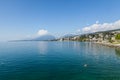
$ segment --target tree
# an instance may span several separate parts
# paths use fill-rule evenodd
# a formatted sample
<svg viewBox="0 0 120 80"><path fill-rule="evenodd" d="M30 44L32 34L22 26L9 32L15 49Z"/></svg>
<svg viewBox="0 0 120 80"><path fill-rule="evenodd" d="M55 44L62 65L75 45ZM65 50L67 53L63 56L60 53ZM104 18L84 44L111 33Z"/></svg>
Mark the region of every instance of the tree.
<svg viewBox="0 0 120 80"><path fill-rule="evenodd" d="M120 40L120 33L116 35L115 38L116 40Z"/></svg>

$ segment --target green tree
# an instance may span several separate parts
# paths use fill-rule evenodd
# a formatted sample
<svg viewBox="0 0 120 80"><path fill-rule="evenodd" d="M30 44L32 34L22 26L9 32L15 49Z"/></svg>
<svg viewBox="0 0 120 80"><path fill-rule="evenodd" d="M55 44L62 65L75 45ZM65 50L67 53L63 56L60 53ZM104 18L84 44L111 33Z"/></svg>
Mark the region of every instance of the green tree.
<svg viewBox="0 0 120 80"><path fill-rule="evenodd" d="M115 38L116 40L120 40L120 33L116 35Z"/></svg>

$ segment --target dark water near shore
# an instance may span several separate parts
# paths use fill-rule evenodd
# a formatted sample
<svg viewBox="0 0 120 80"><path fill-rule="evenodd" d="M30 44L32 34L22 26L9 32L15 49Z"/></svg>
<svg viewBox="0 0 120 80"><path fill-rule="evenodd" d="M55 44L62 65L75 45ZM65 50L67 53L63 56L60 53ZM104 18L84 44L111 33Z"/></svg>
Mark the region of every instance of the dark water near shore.
<svg viewBox="0 0 120 80"><path fill-rule="evenodd" d="M0 43L0 80L120 80L120 51L113 48L107 47L101 45L89 43L75 42L8 42L4 43Z"/></svg>

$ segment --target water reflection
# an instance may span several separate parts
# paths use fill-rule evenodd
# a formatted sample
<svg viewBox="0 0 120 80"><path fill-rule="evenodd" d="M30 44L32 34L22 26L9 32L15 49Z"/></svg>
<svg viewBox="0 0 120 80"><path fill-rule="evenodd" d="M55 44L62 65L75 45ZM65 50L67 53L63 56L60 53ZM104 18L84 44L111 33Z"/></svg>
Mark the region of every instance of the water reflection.
<svg viewBox="0 0 120 80"><path fill-rule="evenodd" d="M41 54L46 54L48 49L48 42L42 41L38 43L38 47L40 55Z"/></svg>
<svg viewBox="0 0 120 80"><path fill-rule="evenodd" d="M120 49L115 49L115 52L118 57L120 57Z"/></svg>
<svg viewBox="0 0 120 80"><path fill-rule="evenodd" d="M113 48L108 47L96 44L91 43L75 42L44 42L40 41L42 42L28 42L16 44L11 43L12 45L16 47L16 48L11 47L11 45L6 45L9 47L0 47L0 80L23 80L24 77L24 80L70 80L116 80L120 80L120 59L116 57L116 55L120 57L120 49L116 50ZM18 53L19 51L19 54L15 54ZM23 46L20 45L25 45Z"/></svg>

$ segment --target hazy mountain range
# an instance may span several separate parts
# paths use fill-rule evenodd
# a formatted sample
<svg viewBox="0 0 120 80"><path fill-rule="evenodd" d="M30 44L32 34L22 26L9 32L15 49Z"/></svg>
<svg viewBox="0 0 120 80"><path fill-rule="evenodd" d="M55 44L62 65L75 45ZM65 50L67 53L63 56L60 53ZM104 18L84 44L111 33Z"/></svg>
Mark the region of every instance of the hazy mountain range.
<svg viewBox="0 0 120 80"><path fill-rule="evenodd" d="M45 41L52 40L56 39L55 36L47 34L47 35L38 36L33 38L29 38L28 40L28 38L19 40L10 40L13 41Z"/></svg>
<svg viewBox="0 0 120 80"><path fill-rule="evenodd" d="M41 35L43 36L39 36L35 38L34 38L30 40L37 41L41 41L52 40L57 39L52 35Z"/></svg>

